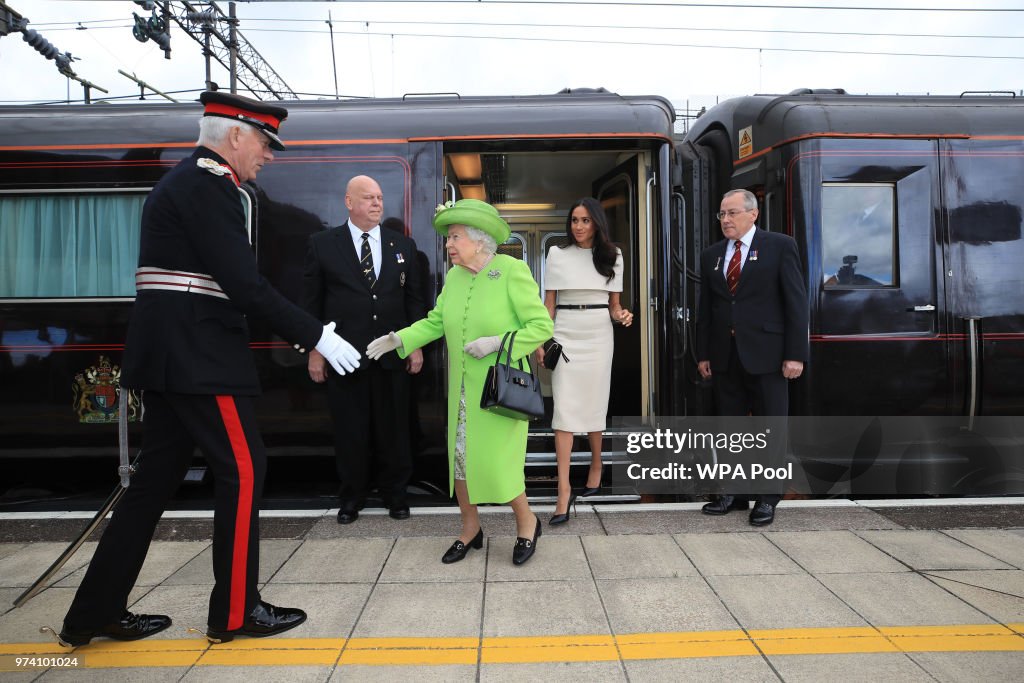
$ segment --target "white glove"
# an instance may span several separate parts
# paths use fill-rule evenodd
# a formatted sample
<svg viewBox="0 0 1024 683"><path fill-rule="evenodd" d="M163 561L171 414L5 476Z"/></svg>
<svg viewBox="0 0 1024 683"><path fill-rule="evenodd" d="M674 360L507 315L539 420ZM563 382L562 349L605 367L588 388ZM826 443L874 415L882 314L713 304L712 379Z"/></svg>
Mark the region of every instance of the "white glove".
<svg viewBox="0 0 1024 683"><path fill-rule="evenodd" d="M359 360L361 356L358 351L334 331L335 323L331 322L324 326L323 334L315 347L318 352L323 355L330 365L341 375L352 372L359 367Z"/></svg>
<svg viewBox="0 0 1024 683"><path fill-rule="evenodd" d="M387 353L403 347L403 343L400 337L393 331L385 335L371 341L368 345L366 351L367 356L371 359L376 360Z"/></svg>
<svg viewBox="0 0 1024 683"><path fill-rule="evenodd" d="M464 351L471 356L477 359L481 359L490 354L497 352L501 346L501 336L487 336L481 337L468 343L464 347Z"/></svg>

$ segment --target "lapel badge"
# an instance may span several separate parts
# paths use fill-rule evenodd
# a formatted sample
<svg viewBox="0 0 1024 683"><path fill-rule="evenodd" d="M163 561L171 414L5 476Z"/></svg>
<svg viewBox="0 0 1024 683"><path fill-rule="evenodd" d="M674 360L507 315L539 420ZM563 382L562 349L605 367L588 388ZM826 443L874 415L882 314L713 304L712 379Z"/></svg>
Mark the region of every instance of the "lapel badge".
<svg viewBox="0 0 1024 683"><path fill-rule="evenodd" d="M748 261L757 261L758 259L758 251L756 250L750 250L748 254Z"/></svg>
<svg viewBox="0 0 1024 683"><path fill-rule="evenodd" d="M403 270L400 274L400 286L404 287L406 280L406 274Z"/></svg>
<svg viewBox="0 0 1024 683"><path fill-rule="evenodd" d="M396 256L396 262L400 264L404 263L405 261L404 256L401 252L397 252L395 256Z"/></svg>
<svg viewBox="0 0 1024 683"><path fill-rule="evenodd" d="M722 257L718 257L716 260L715 265L713 271L718 271L720 267L722 259Z"/></svg>
<svg viewBox="0 0 1024 683"><path fill-rule="evenodd" d="M488 278L493 280L497 280L501 275L501 271L495 269L491 269L487 274Z"/></svg>

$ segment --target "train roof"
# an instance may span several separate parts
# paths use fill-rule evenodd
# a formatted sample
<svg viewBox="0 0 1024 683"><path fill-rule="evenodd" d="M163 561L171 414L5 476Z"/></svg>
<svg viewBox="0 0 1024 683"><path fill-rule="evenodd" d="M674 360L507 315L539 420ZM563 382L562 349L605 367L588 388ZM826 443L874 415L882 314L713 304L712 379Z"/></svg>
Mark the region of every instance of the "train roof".
<svg viewBox="0 0 1024 683"><path fill-rule="evenodd" d="M671 139L675 114L672 104L661 96L623 96L601 90L586 89L549 95L510 97L502 96L460 97L456 95L348 100L291 101L283 103L290 112L281 129L286 145L312 141L367 142L380 141L589 137L653 137ZM0 148L63 144L90 145L168 142L195 142L200 105L196 103L181 103L62 105L0 107Z"/></svg>
<svg viewBox="0 0 1024 683"><path fill-rule="evenodd" d="M801 90L785 95L757 95L730 99L711 108L692 124L684 139L693 142L712 129L719 128L733 133L752 125L753 154L785 142L807 137L871 137L875 136L898 137L961 138L984 136L1024 136L1024 99L1010 96L897 96L848 95L842 91L819 91ZM735 135L730 135L735 159L736 151Z"/></svg>

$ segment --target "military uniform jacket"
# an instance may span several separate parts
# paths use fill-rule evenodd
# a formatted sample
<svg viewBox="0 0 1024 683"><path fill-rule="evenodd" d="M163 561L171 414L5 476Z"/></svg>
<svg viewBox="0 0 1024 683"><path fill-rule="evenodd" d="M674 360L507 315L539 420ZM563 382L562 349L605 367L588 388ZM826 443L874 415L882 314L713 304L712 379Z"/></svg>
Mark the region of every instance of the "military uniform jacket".
<svg viewBox="0 0 1024 683"><path fill-rule="evenodd" d="M323 325L282 296L259 274L246 227L246 217L238 188L231 174L217 174L197 163L207 158L227 167L225 160L210 149L199 147L162 178L147 198L142 213L139 265L211 275L229 299L181 291L139 290L129 322L123 366L122 384L132 388L181 393L255 395L261 391L250 347L246 315L265 319L278 335L306 350L319 342Z"/></svg>
<svg viewBox="0 0 1024 683"><path fill-rule="evenodd" d="M363 354L371 340L407 326L426 315L427 310L423 295L422 273L417 257L416 245L412 239L393 231L381 229L381 257L380 272L372 289L362 271L347 222L340 226L311 235L304 270L304 288L303 307L312 315L325 323L336 322L336 332ZM404 369L405 363L394 353L387 353L378 360L383 369Z"/></svg>
<svg viewBox="0 0 1024 683"><path fill-rule="evenodd" d="M754 234L746 260L743 264L735 296L730 293L723 271L728 240L723 240L704 250L701 256L701 288L698 314L697 337L698 360L710 360L712 373L725 372L728 366L733 330L738 355L745 370L752 374L780 372L783 360L807 361L808 352L808 305L797 246L789 236L757 229Z"/></svg>

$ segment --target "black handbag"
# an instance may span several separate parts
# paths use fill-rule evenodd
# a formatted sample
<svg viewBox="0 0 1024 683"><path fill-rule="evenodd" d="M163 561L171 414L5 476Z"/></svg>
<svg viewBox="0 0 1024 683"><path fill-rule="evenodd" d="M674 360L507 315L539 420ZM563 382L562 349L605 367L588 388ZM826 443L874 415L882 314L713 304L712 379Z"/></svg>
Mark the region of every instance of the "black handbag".
<svg viewBox="0 0 1024 683"><path fill-rule="evenodd" d="M563 346L556 340L552 339L544 344L544 349L543 366L549 370L554 370L560 360L564 358L566 362L570 362L568 356L564 354Z"/></svg>
<svg viewBox="0 0 1024 683"><path fill-rule="evenodd" d="M488 368L480 403L481 408L490 412L514 419L527 420L544 417L544 405L538 378L533 374L528 361L526 371L520 358L518 368L512 367L511 362L512 349L516 333L505 333L499 348L495 364ZM502 363L502 352L505 352L505 362ZM506 352L506 340L509 345Z"/></svg>

